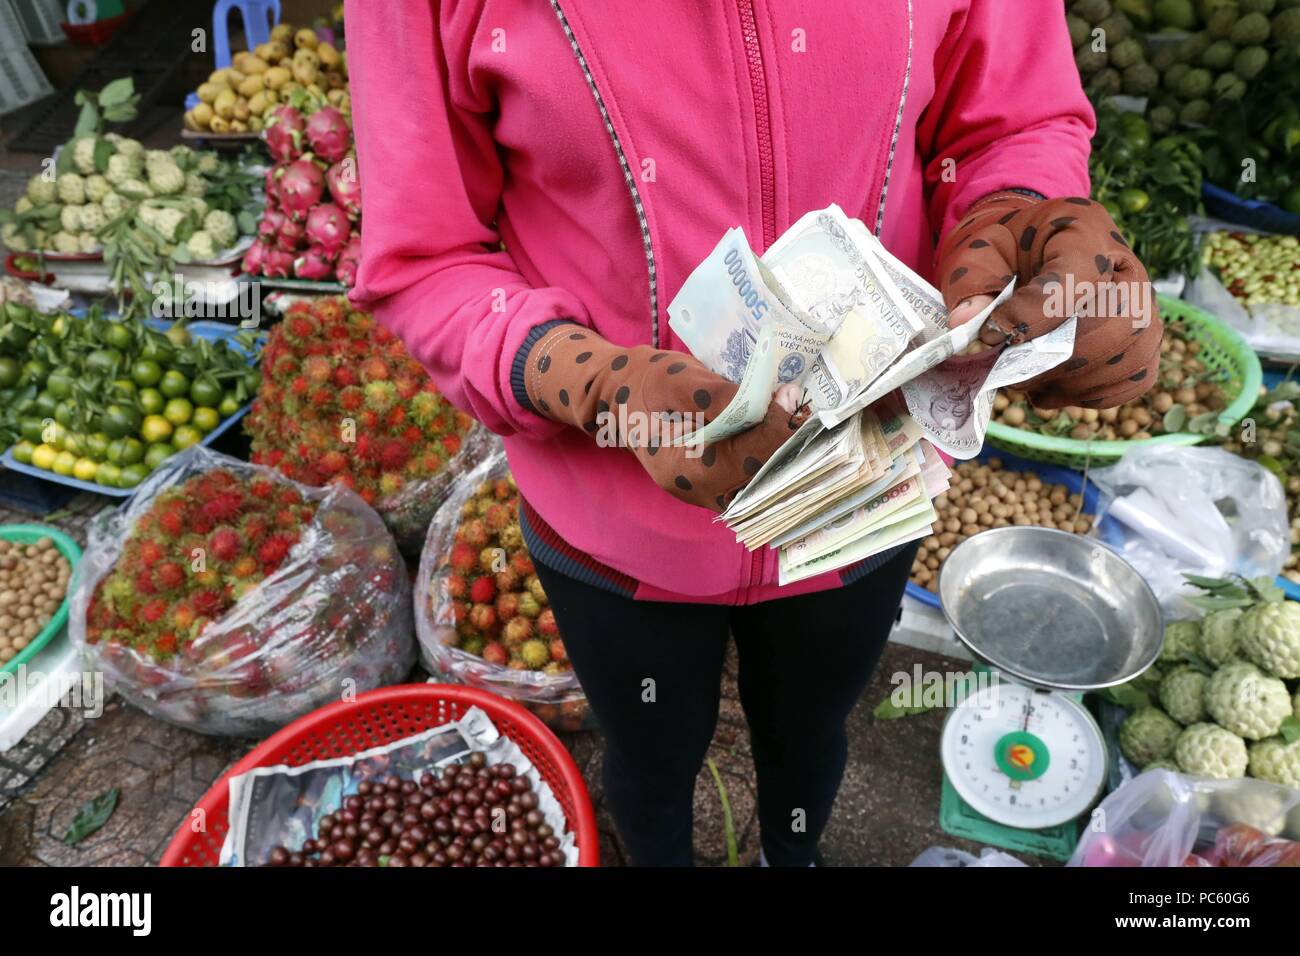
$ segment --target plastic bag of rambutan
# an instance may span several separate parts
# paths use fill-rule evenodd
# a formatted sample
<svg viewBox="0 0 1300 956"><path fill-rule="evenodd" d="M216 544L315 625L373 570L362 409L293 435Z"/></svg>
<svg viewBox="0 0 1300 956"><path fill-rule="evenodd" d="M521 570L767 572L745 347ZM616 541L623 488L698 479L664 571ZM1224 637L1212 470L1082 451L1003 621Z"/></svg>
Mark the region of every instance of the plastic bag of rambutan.
<svg viewBox="0 0 1300 956"><path fill-rule="evenodd" d="M99 515L88 528L88 544L74 578L68 633L90 668L104 672L106 683L131 703L161 719L203 733L259 737L326 703L403 679L414 664L410 586L404 562L380 517L353 492L343 487L313 488L294 483L275 471L194 446L173 457L151 475L122 507Z"/></svg>
<svg viewBox="0 0 1300 956"><path fill-rule="evenodd" d="M261 386L243 427L252 440L252 462L274 467L289 478L310 485L340 484L355 491L382 516L404 554L418 557L431 519L456 482L492 450L491 433L447 402L399 338L339 296L294 302L271 331L263 349Z"/></svg>
<svg viewBox="0 0 1300 956"><path fill-rule="evenodd" d="M479 687L519 702L555 729L576 730L591 725L590 708L569 662L556 621L525 545L518 517L519 495L498 441L490 455L468 474L433 517L422 554L415 587L415 619L422 663L440 680Z"/></svg>

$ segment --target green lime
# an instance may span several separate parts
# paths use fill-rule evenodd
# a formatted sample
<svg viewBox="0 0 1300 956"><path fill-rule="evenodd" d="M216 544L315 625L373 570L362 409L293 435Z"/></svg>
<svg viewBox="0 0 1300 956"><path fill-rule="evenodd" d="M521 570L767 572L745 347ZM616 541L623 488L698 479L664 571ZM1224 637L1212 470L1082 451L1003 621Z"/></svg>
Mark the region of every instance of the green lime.
<svg viewBox="0 0 1300 956"><path fill-rule="evenodd" d="M104 412L102 425L103 429L111 438L122 438L136 434L141 426L141 416L139 412L134 406L120 403L116 403L108 406Z"/></svg>
<svg viewBox="0 0 1300 956"><path fill-rule="evenodd" d="M67 368L55 368L48 376L45 382L45 388L51 395L60 400L67 398L71 395L75 379L72 373Z"/></svg>
<svg viewBox="0 0 1300 956"><path fill-rule="evenodd" d="M187 398L175 397L168 401L162 413L163 417L176 426L183 425L189 422L193 415L194 408L192 403Z"/></svg>
<svg viewBox="0 0 1300 956"><path fill-rule="evenodd" d="M198 378L193 382L190 390L189 397L194 404L200 406L216 406L221 400L223 392L220 385L212 377L204 375Z"/></svg>
<svg viewBox="0 0 1300 956"><path fill-rule="evenodd" d="M54 460L52 470L57 474L64 476L71 476L75 468L78 459L75 454L67 450L63 450L58 452Z"/></svg>
<svg viewBox="0 0 1300 956"><path fill-rule="evenodd" d="M55 448L48 444L43 443L38 445L34 448L32 453L31 464L44 470L53 470L54 464L59 453Z"/></svg>
<svg viewBox="0 0 1300 956"><path fill-rule="evenodd" d="M166 372L160 381L158 387L162 394L169 399L188 395L190 388L190 381L184 374L173 369Z"/></svg>
<svg viewBox="0 0 1300 956"><path fill-rule="evenodd" d="M1121 191L1118 197L1119 204L1123 212L1129 214L1138 214L1147 208L1150 202L1150 195L1140 188L1129 188Z"/></svg>
<svg viewBox="0 0 1300 956"><path fill-rule="evenodd" d="M167 400L156 388L150 387L141 388L137 396L137 402L142 412L148 415L160 414L165 406Z"/></svg>
<svg viewBox="0 0 1300 956"><path fill-rule="evenodd" d="M33 384L42 385L50 373L50 366L42 360L33 358L28 360L23 366L22 380L27 384Z"/></svg>
<svg viewBox="0 0 1300 956"><path fill-rule="evenodd" d="M177 449L169 443L155 443L148 446L143 461L144 465L150 470L156 469L160 464L172 455L176 453Z"/></svg>
<svg viewBox="0 0 1300 956"><path fill-rule="evenodd" d="M24 438L14 445L12 450L15 460L22 464L28 465L32 464L33 453L36 447L34 443Z"/></svg>
<svg viewBox="0 0 1300 956"><path fill-rule="evenodd" d="M215 429L220 422L221 417L216 409L208 406L195 407L191 423L205 434Z"/></svg>
<svg viewBox="0 0 1300 956"><path fill-rule="evenodd" d="M86 454L98 461L103 461L107 456L109 446L112 440L106 432L98 432L87 436L85 442Z"/></svg>
<svg viewBox="0 0 1300 956"><path fill-rule="evenodd" d="M142 463L137 463L122 468L120 474L117 487L126 488L134 487L147 477L149 472Z"/></svg>
<svg viewBox="0 0 1300 956"><path fill-rule="evenodd" d="M84 359L83 366L85 371L94 375L116 377L123 364L124 358L121 352L113 348L102 348L91 352Z"/></svg>
<svg viewBox="0 0 1300 956"><path fill-rule="evenodd" d="M119 466L110 462L103 462L98 466L94 480L96 483L110 487L117 487L120 481L121 469Z"/></svg>
<svg viewBox="0 0 1300 956"><path fill-rule="evenodd" d="M27 417L20 420L19 430L23 439L35 445L43 442L45 426L44 419L33 417Z"/></svg>
<svg viewBox="0 0 1300 956"><path fill-rule="evenodd" d="M143 460L145 453L145 444L135 437L127 437L122 439L118 458L115 463L123 465L135 464Z"/></svg>
<svg viewBox="0 0 1300 956"><path fill-rule="evenodd" d="M143 388L157 385L163 376L163 370L158 362L143 358L138 360L132 365L131 372L132 380L139 386Z"/></svg>
<svg viewBox="0 0 1300 956"><path fill-rule="evenodd" d="M164 333L168 340L174 345L178 347L183 347L191 344L191 335L182 322L177 321L173 323Z"/></svg>
<svg viewBox="0 0 1300 956"><path fill-rule="evenodd" d="M231 416L238 412L241 407L240 403L236 399L233 393L226 393L223 397L217 409L222 418L226 418Z"/></svg>
<svg viewBox="0 0 1300 956"><path fill-rule="evenodd" d="M78 456L82 456L85 446L85 435L75 432L68 432L64 435L61 445L62 449L73 453Z"/></svg>
<svg viewBox="0 0 1300 956"><path fill-rule="evenodd" d="M79 480L89 482L94 481L99 467L98 463L88 457L81 457L76 462L73 469L73 477Z"/></svg>
<svg viewBox="0 0 1300 956"><path fill-rule="evenodd" d="M58 402L54 412L53 417L57 423L66 427L70 427L75 419L76 415L76 407L73 401L68 398Z"/></svg>
<svg viewBox="0 0 1300 956"><path fill-rule="evenodd" d="M172 438L172 443L179 449L184 449L201 442L203 438L202 434L198 429L191 425L186 424L176 428Z"/></svg>
<svg viewBox="0 0 1300 956"><path fill-rule="evenodd" d="M105 342L113 348L120 350L128 349L133 343L133 336L130 329L123 322L114 321L106 324L104 334Z"/></svg>
<svg viewBox="0 0 1300 956"><path fill-rule="evenodd" d="M0 388L12 388L17 385L22 375L22 365L15 359L8 356L0 356Z"/></svg>
<svg viewBox="0 0 1300 956"><path fill-rule="evenodd" d="M112 386L114 394L118 397L125 398L134 398L138 388L132 380L125 378L121 378L114 381Z"/></svg>
<svg viewBox="0 0 1300 956"><path fill-rule="evenodd" d="M34 397L32 412L37 415L43 418L48 417L53 417L59 401L54 395L47 390L42 390Z"/></svg>
<svg viewBox="0 0 1300 956"><path fill-rule="evenodd" d="M140 436L145 442L150 444L166 441L171 438L173 431L173 424L162 416L154 414L144 418L140 431Z"/></svg>

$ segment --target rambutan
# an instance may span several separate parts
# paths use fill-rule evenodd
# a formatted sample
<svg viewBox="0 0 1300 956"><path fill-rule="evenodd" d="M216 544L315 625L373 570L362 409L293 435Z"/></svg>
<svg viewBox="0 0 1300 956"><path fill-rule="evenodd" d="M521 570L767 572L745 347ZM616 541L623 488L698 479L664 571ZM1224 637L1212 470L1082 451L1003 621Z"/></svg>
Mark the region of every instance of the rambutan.
<svg viewBox="0 0 1300 956"><path fill-rule="evenodd" d="M157 655L162 656L169 656L175 653L178 648L178 640L175 634L171 632L165 632L158 637L154 644L154 648Z"/></svg>
<svg viewBox="0 0 1300 956"><path fill-rule="evenodd" d="M475 604L470 607L468 622L479 631L486 632L493 630L498 625L495 610L491 605L483 604Z"/></svg>
<svg viewBox="0 0 1300 956"><path fill-rule="evenodd" d="M503 638L507 645L518 645L531 639L534 633L534 623L526 617L517 616L505 625L503 632Z"/></svg>
<svg viewBox="0 0 1300 956"><path fill-rule="evenodd" d="M317 384L323 384L329 382L333 372L333 368L328 358L321 355L314 355L306 359L302 366L303 375L311 382Z"/></svg>
<svg viewBox="0 0 1300 956"><path fill-rule="evenodd" d="M442 446L448 456L455 456L461 448L462 440L460 435L453 434L444 436L439 440Z"/></svg>
<svg viewBox="0 0 1300 956"><path fill-rule="evenodd" d="M470 600L476 603L487 604L493 602L496 596L496 589L494 579L488 576L481 576L474 580L470 587Z"/></svg>
<svg viewBox="0 0 1300 956"><path fill-rule="evenodd" d="M499 619L504 622L508 622L518 615L518 595L510 592L503 592L497 596L495 606Z"/></svg>
<svg viewBox="0 0 1300 956"><path fill-rule="evenodd" d="M148 623L155 623L162 619L167 610L167 603L160 599L154 599L145 603L140 609L141 618Z"/></svg>
<svg viewBox="0 0 1300 956"><path fill-rule="evenodd" d="M537 619L539 633L547 637L558 637L559 631L552 609L548 608L540 613Z"/></svg>
<svg viewBox="0 0 1300 956"><path fill-rule="evenodd" d="M496 584L499 592L507 592L516 591L520 589L522 578L512 569L508 567L500 571L496 572L495 577Z"/></svg>
<svg viewBox="0 0 1300 956"><path fill-rule="evenodd" d="M338 404L341 409L349 412L358 410L363 406L366 396L362 389L354 385L350 385L341 389L338 395Z"/></svg>
<svg viewBox="0 0 1300 956"><path fill-rule="evenodd" d="M516 573L525 578L535 573L535 567L527 551L521 550L517 550L510 555L509 562L510 566Z"/></svg>
<svg viewBox="0 0 1300 956"><path fill-rule="evenodd" d="M381 496L388 497L397 493L404 485L404 481L400 475L390 472L386 472L381 477L379 483L379 492Z"/></svg>
<svg viewBox="0 0 1300 956"><path fill-rule="evenodd" d="M460 529L462 540L468 545L476 549L483 549L492 539L488 527L482 519L474 518L462 525Z"/></svg>
<svg viewBox="0 0 1300 956"><path fill-rule="evenodd" d="M272 570L279 567L295 542L293 538L284 534L273 534L259 545L257 551L257 556L264 569Z"/></svg>
<svg viewBox="0 0 1300 956"><path fill-rule="evenodd" d="M457 573L453 573L447 576L445 586L448 597L455 599L463 599L469 594L469 585L466 578L462 575Z"/></svg>
<svg viewBox="0 0 1300 956"><path fill-rule="evenodd" d="M335 386L340 389L356 385L357 377L351 368L345 365L341 365L334 369L332 377L332 381Z"/></svg>
<svg viewBox="0 0 1300 956"><path fill-rule="evenodd" d="M474 548L464 543L460 543L453 546L450 556L449 563L453 570L463 575L469 573L477 566L478 556Z"/></svg>
<svg viewBox="0 0 1300 956"><path fill-rule="evenodd" d="M484 514L484 522L487 528L494 532L499 532L511 523L513 516L509 508L502 504L498 503L490 506Z"/></svg>
<svg viewBox="0 0 1300 956"><path fill-rule="evenodd" d="M499 569L499 564L502 554L501 549L489 546L481 549L478 556L479 569L485 573L494 574Z"/></svg>
<svg viewBox="0 0 1300 956"><path fill-rule="evenodd" d="M545 642L538 640L530 640L525 643L520 650L521 658L528 667L534 669L539 669L545 666L551 660L550 649Z"/></svg>
<svg viewBox="0 0 1300 956"><path fill-rule="evenodd" d="M153 574L153 580L156 588L160 591L169 591L179 589L185 582L185 570L181 565L173 561L167 561L157 565Z"/></svg>
<svg viewBox="0 0 1300 956"><path fill-rule="evenodd" d="M209 589L195 592L190 599L192 605L196 613L200 616L208 618L214 618L220 615L224 609L224 600L222 594L218 591Z"/></svg>
<svg viewBox="0 0 1300 956"><path fill-rule="evenodd" d="M361 371L362 382L371 383L378 381L385 381L390 378L391 372L389 365L381 357L371 357L362 364Z"/></svg>
<svg viewBox="0 0 1300 956"><path fill-rule="evenodd" d="M157 542L152 540L145 540L140 543L138 555L138 559L143 566L147 567L151 567L156 564L165 556L165 552L161 545Z"/></svg>
<svg viewBox="0 0 1300 956"><path fill-rule="evenodd" d="M235 561L231 569L232 576L238 579L246 579L257 573L258 567L257 560L251 555L244 555Z"/></svg>
<svg viewBox="0 0 1300 956"><path fill-rule="evenodd" d="M496 665L505 665L509 659L509 654L505 647L500 643L496 641L490 641L485 644L481 655L484 661Z"/></svg>
<svg viewBox="0 0 1300 956"><path fill-rule="evenodd" d="M367 383L364 387L365 401L366 407L381 415L387 414L394 406L399 399L395 388L391 382L380 380L375 380Z"/></svg>
<svg viewBox="0 0 1300 956"><path fill-rule="evenodd" d="M213 532L208 540L208 551L217 561L226 562L233 560L238 554L241 549L241 543L239 535L232 529L228 527L220 527Z"/></svg>
<svg viewBox="0 0 1300 956"><path fill-rule="evenodd" d="M409 452L407 446L401 440L392 439L382 442L379 454L379 463L385 471L398 471L404 467L409 457Z"/></svg>
<svg viewBox="0 0 1300 956"><path fill-rule="evenodd" d="M164 533L173 538L178 538L185 532L185 519L183 514L180 510L170 509L159 513L158 518L158 526Z"/></svg>
<svg viewBox="0 0 1300 956"><path fill-rule="evenodd" d="M200 510L202 515L214 522L229 522L236 518L244 507L243 496L233 489L219 492L203 503Z"/></svg>
<svg viewBox="0 0 1300 956"><path fill-rule="evenodd" d="M408 375L404 375L394 379L394 385L398 394L404 401L412 399L420 390L422 384L420 380Z"/></svg>
<svg viewBox="0 0 1300 956"><path fill-rule="evenodd" d="M567 652L562 640L557 637L551 639L549 646L551 657L553 661L560 662L567 660Z"/></svg>
<svg viewBox="0 0 1300 956"><path fill-rule="evenodd" d="M341 321L346 315L345 300L339 297L319 297L311 302L311 312L324 324L335 324Z"/></svg>

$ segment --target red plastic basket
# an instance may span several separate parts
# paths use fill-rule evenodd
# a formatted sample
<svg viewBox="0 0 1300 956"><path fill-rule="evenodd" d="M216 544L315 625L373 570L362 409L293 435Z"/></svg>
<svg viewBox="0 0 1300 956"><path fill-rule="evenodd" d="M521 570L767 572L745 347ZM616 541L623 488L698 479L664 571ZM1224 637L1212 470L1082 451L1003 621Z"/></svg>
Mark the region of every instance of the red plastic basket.
<svg viewBox="0 0 1300 956"><path fill-rule="evenodd" d="M331 704L294 721L264 741L229 769L196 805L203 814L187 816L161 859L162 867L217 866L221 847L228 829L229 778L255 768L282 764L296 766L318 760L344 757L428 730L459 718L475 705L487 713L499 731L518 745L550 787L565 814L579 849L578 866L599 866L599 842L593 809L581 774L565 747L539 719L517 704L479 689L449 685L415 684L382 688L359 695L354 701ZM205 820L205 832L192 832L191 820Z"/></svg>

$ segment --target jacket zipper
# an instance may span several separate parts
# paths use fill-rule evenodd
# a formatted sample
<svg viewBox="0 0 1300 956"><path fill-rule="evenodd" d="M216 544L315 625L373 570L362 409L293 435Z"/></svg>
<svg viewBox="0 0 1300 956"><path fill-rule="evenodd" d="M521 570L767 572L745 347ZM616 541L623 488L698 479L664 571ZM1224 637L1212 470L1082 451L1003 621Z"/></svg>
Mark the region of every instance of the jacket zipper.
<svg viewBox="0 0 1300 956"><path fill-rule="evenodd" d="M763 247L764 251L776 241L774 152L770 110L765 73L758 32L753 0L737 0L755 111L760 169L760 188Z"/></svg>

